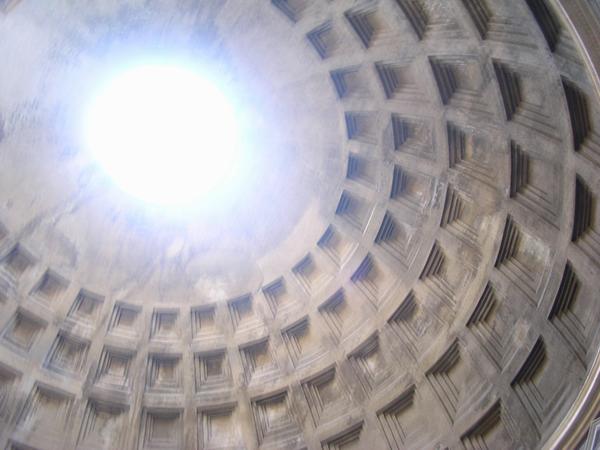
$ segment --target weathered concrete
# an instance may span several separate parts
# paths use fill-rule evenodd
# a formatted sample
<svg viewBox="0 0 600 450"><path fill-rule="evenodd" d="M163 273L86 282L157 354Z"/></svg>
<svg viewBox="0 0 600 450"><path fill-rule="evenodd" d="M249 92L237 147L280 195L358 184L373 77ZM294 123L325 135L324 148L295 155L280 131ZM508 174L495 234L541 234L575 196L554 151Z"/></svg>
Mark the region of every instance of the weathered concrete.
<svg viewBox="0 0 600 450"><path fill-rule="evenodd" d="M599 350L600 224L596 205L600 156L597 25L590 2L547 0L319 0L37 1L0 2L0 54L5 62L0 79L0 262L0 448L76 448L533 448L575 445L597 412L593 397ZM112 65L157 51L204 62L235 96L247 118L254 154L233 198L224 197L175 217L143 208L111 186L80 145L77 124L86 98Z"/></svg>

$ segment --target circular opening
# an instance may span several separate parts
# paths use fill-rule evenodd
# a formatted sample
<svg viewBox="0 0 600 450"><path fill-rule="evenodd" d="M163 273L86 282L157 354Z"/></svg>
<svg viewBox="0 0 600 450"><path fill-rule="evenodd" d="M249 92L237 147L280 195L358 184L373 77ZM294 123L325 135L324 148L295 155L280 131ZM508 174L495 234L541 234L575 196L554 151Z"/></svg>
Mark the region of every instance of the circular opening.
<svg viewBox="0 0 600 450"><path fill-rule="evenodd" d="M148 64L126 70L113 77L98 93L90 104L85 116L84 129L86 145L102 168L122 190L146 202L161 205L186 205L198 201L224 184L234 173L239 150L238 122L235 109L225 94L213 83L196 71L189 68L170 64Z"/></svg>

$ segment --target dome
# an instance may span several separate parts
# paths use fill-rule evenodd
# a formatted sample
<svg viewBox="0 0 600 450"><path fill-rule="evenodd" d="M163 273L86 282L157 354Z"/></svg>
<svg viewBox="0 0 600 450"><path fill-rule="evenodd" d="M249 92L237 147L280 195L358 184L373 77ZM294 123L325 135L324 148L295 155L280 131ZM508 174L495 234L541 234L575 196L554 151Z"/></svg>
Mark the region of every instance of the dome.
<svg viewBox="0 0 600 450"><path fill-rule="evenodd" d="M600 320L600 215L598 211L600 150L600 3L596 0L81 0L47 2L0 0L0 171L0 449L422 449L593 448L599 403ZM170 192L178 180L155 164L151 139L146 139L117 184L85 145L85 111L107 81L126 69L158 61L187 65L212 81L235 108L240 130L215 128L216 109L185 119L198 134L212 136L202 150L213 160L224 151L219 144L237 138L236 170L212 193L176 207L144 202L122 190L137 172L154 168L149 182L157 193ZM143 106L115 116L114 124L149 132L160 131L162 151L175 156L183 138L166 126L178 123L174 106L160 108L151 91ZM207 161L179 165L197 182L214 175ZM153 109L161 116L146 126L144 109Z"/></svg>

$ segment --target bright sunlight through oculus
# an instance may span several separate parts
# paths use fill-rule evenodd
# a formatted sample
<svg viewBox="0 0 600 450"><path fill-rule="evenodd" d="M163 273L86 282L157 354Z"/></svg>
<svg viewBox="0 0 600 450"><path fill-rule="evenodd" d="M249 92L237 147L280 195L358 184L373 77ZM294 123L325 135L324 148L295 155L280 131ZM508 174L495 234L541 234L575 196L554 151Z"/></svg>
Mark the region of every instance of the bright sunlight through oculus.
<svg viewBox="0 0 600 450"><path fill-rule="evenodd" d="M200 200L231 177L236 163L239 146L236 113L229 100L216 86L193 70L173 65L146 65L127 70L115 77L98 93L85 115L84 133L87 146L101 166L121 189L146 202L159 205L187 205Z"/></svg>

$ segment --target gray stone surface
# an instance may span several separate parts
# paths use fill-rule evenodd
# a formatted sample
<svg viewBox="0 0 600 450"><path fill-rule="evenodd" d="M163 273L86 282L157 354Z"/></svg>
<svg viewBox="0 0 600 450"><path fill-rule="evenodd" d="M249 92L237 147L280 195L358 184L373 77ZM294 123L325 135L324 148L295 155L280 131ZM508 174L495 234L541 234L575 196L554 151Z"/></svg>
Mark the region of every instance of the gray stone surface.
<svg viewBox="0 0 600 450"><path fill-rule="evenodd" d="M600 132L597 28L588 1L520 0L107 0L0 1L0 119L0 449L161 449L540 448L576 441L594 409L581 400L599 371L600 214L595 204L600 193ZM236 197L219 199L175 217L144 208L115 189L81 147L77 129L87 96L115 64L155 52L203 62L236 98L247 117L254 152Z"/></svg>

